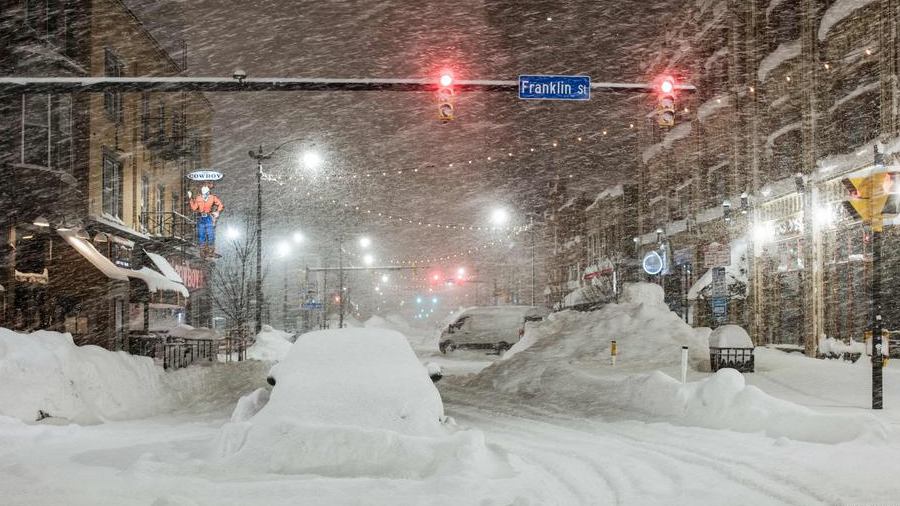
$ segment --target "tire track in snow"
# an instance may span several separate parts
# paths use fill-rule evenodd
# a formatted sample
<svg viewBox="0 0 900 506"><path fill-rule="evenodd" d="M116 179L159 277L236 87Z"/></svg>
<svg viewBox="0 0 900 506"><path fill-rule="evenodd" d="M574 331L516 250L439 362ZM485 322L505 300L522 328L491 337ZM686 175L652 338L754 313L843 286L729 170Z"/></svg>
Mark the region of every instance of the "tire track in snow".
<svg viewBox="0 0 900 506"><path fill-rule="evenodd" d="M490 441L504 440L508 446L506 450L512 453L523 447L540 452L550 452L558 456L560 442L581 451L571 453L569 457L589 462L592 468L613 490L617 504L623 503L632 486L623 490L623 484L610 475L603 459L595 456L615 445L620 460L626 455L632 465L644 465L642 472L629 474L633 488L645 492L650 472L665 474L667 469L678 469L689 463L697 471L686 475L669 472L667 478L680 485L685 485L685 481L695 481L698 474L711 473L746 490L748 494L760 496L786 504L837 503L833 495L816 491L804 482L736 458L722 459L725 452L723 447L701 448L698 444L687 447L673 443L677 438L660 439L659 431L643 424L628 425L628 430L641 432L640 436L631 435L620 424L587 421L530 405L503 406L501 402L488 407L468 400L452 399L457 395L449 395L448 410L462 412L463 418L474 421L474 425L488 432ZM554 440L541 444L552 431L535 429L536 423L552 430ZM589 447L595 447L595 451L588 455L579 454ZM579 428L554 422L575 422ZM666 431L672 431L676 426L665 425ZM491 431L492 426L502 430ZM666 465L660 467L660 458Z"/></svg>

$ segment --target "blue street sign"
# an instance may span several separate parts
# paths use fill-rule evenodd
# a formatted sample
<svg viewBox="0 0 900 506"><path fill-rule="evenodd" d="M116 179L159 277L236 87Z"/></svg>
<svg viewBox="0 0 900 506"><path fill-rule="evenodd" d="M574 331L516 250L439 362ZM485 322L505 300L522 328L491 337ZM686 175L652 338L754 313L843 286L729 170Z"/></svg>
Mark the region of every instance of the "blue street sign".
<svg viewBox="0 0 900 506"><path fill-rule="evenodd" d="M302 304L302 309L309 310L320 310L323 308L323 304L320 302L307 302Z"/></svg>
<svg viewBox="0 0 900 506"><path fill-rule="evenodd" d="M585 101L590 99L590 76L528 75L519 76L519 99L552 100L575 100Z"/></svg>

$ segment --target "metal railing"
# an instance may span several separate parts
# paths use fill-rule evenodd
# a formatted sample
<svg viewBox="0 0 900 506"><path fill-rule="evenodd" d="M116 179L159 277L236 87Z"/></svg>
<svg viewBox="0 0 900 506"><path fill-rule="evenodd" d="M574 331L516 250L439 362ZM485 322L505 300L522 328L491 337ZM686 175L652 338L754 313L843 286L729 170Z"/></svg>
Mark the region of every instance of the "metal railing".
<svg viewBox="0 0 900 506"><path fill-rule="evenodd" d="M161 237L178 239L190 242L194 241L196 237L196 223L193 219L176 212L142 212L140 215L140 222L142 230L149 234Z"/></svg>
<svg viewBox="0 0 900 506"><path fill-rule="evenodd" d="M217 361L222 340L196 339L177 339L154 335L142 335L136 336L132 335L129 339L129 345L128 350L131 354L150 357L165 369L179 369L200 362L212 362ZM244 359L247 347L243 347Z"/></svg>

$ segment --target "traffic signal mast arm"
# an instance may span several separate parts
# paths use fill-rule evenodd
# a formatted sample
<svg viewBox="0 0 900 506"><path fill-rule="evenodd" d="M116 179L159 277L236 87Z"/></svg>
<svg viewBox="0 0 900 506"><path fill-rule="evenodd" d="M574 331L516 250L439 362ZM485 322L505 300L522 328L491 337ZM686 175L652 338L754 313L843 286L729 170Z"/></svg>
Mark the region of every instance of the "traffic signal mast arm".
<svg viewBox="0 0 900 506"><path fill-rule="evenodd" d="M199 91L222 92L268 91L433 91L442 85L439 79L429 78L287 78L279 77L257 78L211 77L27 77L0 77L0 92L21 93L127 92L151 91L160 92ZM453 80L452 86L458 91L481 91L518 92L518 80ZM649 93L659 90L656 83L591 82L591 91L632 92ZM675 91L695 92L697 88L688 84L673 84Z"/></svg>

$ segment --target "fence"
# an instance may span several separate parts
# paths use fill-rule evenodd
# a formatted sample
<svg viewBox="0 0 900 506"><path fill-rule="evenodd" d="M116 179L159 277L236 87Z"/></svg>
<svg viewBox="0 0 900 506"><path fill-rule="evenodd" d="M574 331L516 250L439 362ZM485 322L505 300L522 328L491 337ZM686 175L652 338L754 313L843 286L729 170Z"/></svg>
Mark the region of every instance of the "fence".
<svg viewBox="0 0 900 506"><path fill-rule="evenodd" d="M175 238L190 241L196 236L196 224L194 220L177 212L142 212L140 216L141 224L143 230L160 237Z"/></svg>
<svg viewBox="0 0 900 506"><path fill-rule="evenodd" d="M150 357L158 364L162 365L166 370L183 368L196 362L217 362L220 345L224 340L198 339L177 339L154 335L130 336L128 351L132 354ZM245 346L242 348L243 357L238 360L246 358Z"/></svg>
<svg viewBox="0 0 900 506"><path fill-rule="evenodd" d="M755 364L753 352L754 348L724 348L710 347L710 363L712 372L725 368L732 368L737 370L742 373L754 372L755 368Z"/></svg>

